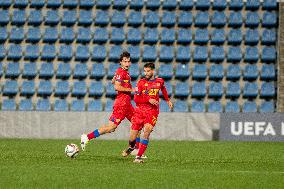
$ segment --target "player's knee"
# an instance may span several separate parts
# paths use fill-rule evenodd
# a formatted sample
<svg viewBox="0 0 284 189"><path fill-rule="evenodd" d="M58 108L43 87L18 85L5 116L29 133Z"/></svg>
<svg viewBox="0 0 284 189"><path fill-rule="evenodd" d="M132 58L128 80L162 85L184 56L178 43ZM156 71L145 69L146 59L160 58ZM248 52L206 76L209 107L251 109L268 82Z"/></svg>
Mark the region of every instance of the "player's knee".
<svg viewBox="0 0 284 189"><path fill-rule="evenodd" d="M116 125L110 125L109 127L109 131L110 133L115 131L117 127Z"/></svg>

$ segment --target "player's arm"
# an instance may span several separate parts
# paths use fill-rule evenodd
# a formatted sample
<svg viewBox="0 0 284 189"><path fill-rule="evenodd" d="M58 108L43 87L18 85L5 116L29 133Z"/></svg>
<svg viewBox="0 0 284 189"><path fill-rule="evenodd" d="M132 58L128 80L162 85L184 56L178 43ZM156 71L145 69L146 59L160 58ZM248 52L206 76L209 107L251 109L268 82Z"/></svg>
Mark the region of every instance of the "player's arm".
<svg viewBox="0 0 284 189"><path fill-rule="evenodd" d="M164 84L164 82L161 89L161 90L164 98L168 105L171 110L173 107L173 105L169 98L167 90Z"/></svg>
<svg viewBox="0 0 284 189"><path fill-rule="evenodd" d="M128 88L121 86L121 82L116 80L114 83L114 88L116 91L125 92L131 92L134 90L132 88Z"/></svg>

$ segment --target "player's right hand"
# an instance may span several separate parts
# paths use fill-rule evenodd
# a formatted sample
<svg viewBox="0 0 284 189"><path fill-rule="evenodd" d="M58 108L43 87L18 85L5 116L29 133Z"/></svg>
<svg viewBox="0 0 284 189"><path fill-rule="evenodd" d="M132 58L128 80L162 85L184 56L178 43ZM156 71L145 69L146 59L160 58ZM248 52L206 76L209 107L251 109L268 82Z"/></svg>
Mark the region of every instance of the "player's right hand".
<svg viewBox="0 0 284 189"><path fill-rule="evenodd" d="M159 106L157 105L159 105L159 101L158 101L154 99L150 99L149 102L153 105Z"/></svg>

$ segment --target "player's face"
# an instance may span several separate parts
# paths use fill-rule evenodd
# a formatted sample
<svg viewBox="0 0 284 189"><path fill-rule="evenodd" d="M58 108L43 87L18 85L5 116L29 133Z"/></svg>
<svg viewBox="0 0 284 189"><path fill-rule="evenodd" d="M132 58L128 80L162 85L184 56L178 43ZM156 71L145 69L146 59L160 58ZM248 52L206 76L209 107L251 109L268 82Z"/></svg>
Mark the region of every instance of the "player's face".
<svg viewBox="0 0 284 189"><path fill-rule="evenodd" d="M124 70L128 70L131 64L130 58L124 57L123 57L122 61L120 61L121 66Z"/></svg>
<svg viewBox="0 0 284 189"><path fill-rule="evenodd" d="M154 74L154 70L153 70L150 68L144 68L144 74L146 79L153 79Z"/></svg>

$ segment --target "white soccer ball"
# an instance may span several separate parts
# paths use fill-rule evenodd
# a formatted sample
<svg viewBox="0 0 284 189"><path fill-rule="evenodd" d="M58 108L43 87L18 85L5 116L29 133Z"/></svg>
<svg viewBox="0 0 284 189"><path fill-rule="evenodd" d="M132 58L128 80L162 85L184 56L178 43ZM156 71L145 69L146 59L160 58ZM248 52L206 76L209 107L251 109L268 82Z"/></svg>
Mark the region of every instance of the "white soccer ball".
<svg viewBox="0 0 284 189"><path fill-rule="evenodd" d="M79 154L79 149L77 145L75 144L68 144L65 148L65 153L67 157L74 158Z"/></svg>

